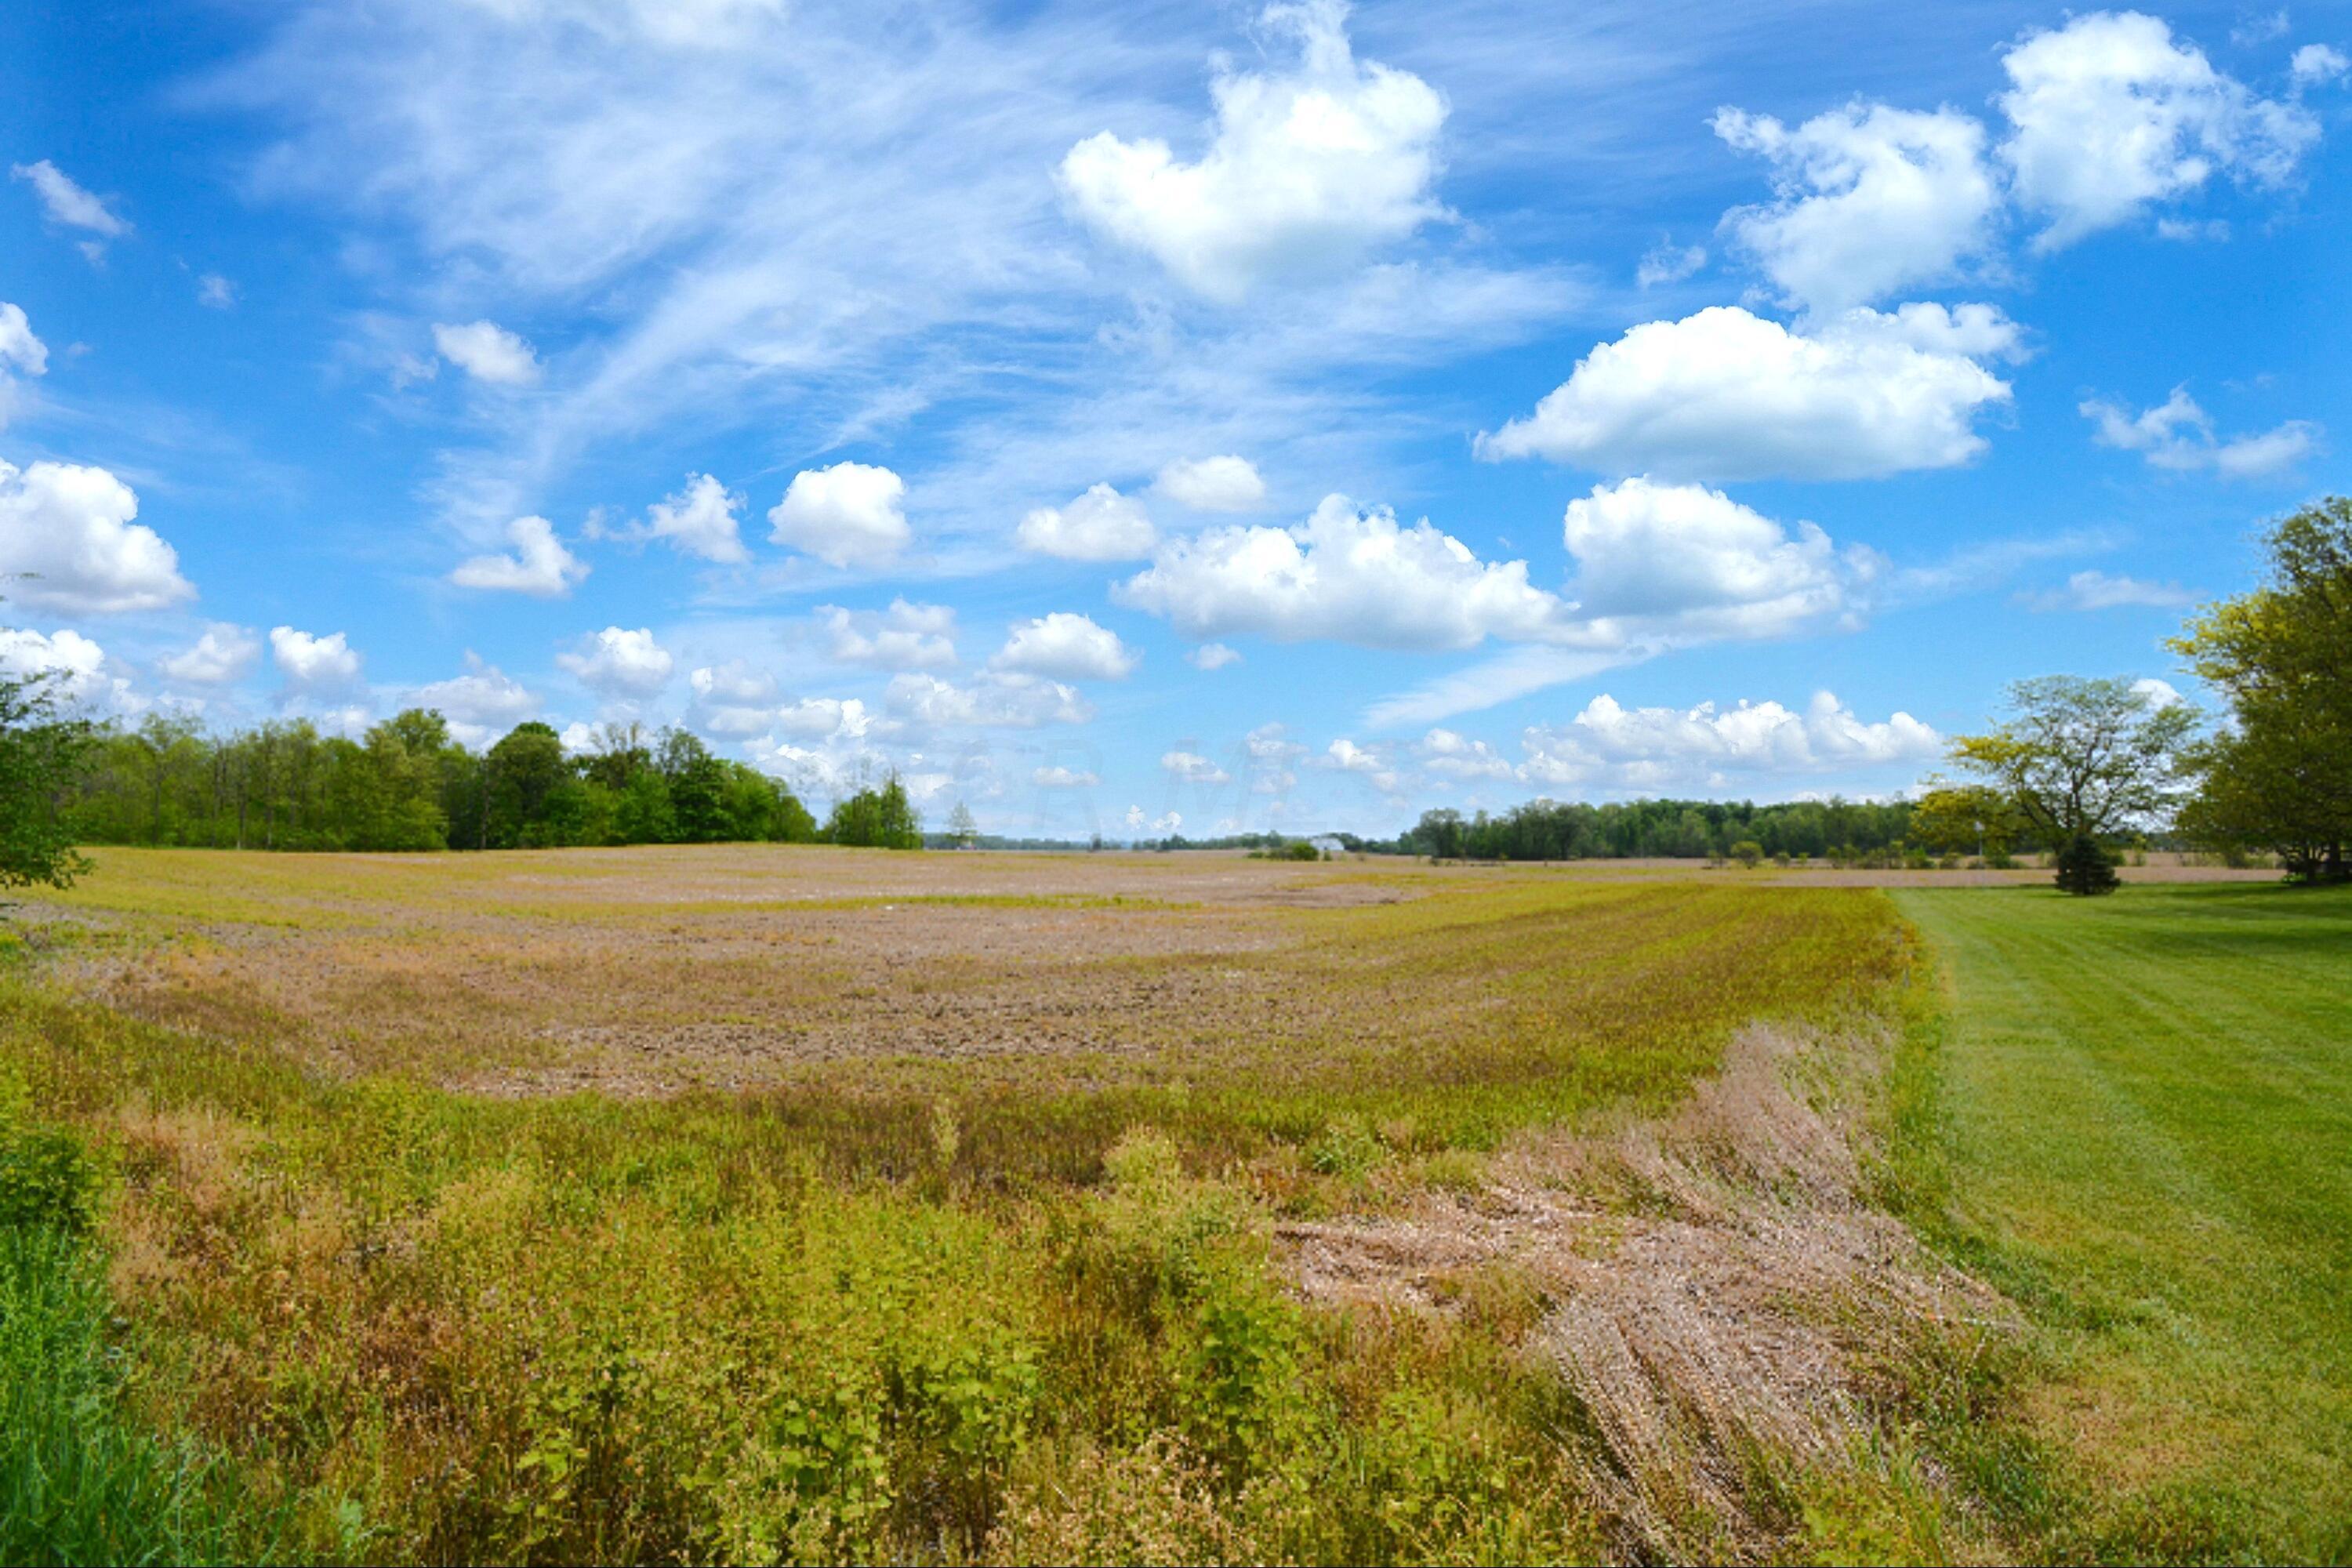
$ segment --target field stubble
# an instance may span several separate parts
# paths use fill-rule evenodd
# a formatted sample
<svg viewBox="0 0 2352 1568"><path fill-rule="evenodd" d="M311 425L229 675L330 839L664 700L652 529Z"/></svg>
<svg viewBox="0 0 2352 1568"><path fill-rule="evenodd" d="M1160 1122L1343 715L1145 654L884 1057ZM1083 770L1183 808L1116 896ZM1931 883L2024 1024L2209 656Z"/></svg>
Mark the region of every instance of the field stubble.
<svg viewBox="0 0 2352 1568"><path fill-rule="evenodd" d="M156 1427L236 1459L240 1484L305 1551L381 1558L1237 1558L1371 1561L1979 1552L1987 1536L1932 1440L1973 1415L1984 1311L1864 1209L1866 1108L1827 1091L1821 1054L1888 1028L1916 958L1884 898L1862 889L1242 861L674 850L398 859L108 853L86 889L38 907L27 976L0 983L5 1070L110 1170L101 1236L142 1373L130 1394ZM1420 1296L1342 1287L1444 1233Z"/></svg>

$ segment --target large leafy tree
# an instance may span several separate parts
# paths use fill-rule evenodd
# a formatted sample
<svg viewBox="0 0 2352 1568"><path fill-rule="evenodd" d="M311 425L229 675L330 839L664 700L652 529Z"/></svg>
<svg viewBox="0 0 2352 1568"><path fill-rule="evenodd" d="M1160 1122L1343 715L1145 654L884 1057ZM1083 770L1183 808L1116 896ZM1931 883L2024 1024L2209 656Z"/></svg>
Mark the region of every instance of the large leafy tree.
<svg viewBox="0 0 2352 1568"><path fill-rule="evenodd" d="M492 747L484 761L486 808L478 830L478 841L484 847L510 847L541 843L548 797L572 774L560 738L551 725L529 721L516 727Z"/></svg>
<svg viewBox="0 0 2352 1568"><path fill-rule="evenodd" d="M2069 892L2095 893L2113 887L2104 843L2124 833L2161 826L2179 800L2186 752L2199 724L2195 710L2128 681L2058 676L2015 682L2010 689L2011 719L1985 733L1955 737L1952 761L1998 790L2038 838L2059 852L2059 885Z"/></svg>
<svg viewBox="0 0 2352 1568"><path fill-rule="evenodd" d="M1927 790L1914 804L1909 825L1910 838L1923 848L1940 854L1975 854L2000 862L2026 828L2013 802L2005 791L1985 784L1960 784L1932 778Z"/></svg>
<svg viewBox="0 0 2352 1568"><path fill-rule="evenodd" d="M88 861L77 852L65 807L89 760L96 740L89 722L64 711L54 678L45 674L24 679L0 675L0 888L40 884L64 887L88 868Z"/></svg>
<svg viewBox="0 0 2352 1568"><path fill-rule="evenodd" d="M2231 723L2195 754L2202 785L2183 814L2182 827L2197 837L2223 847L2266 847L2280 857L2292 879L2314 881L2352 881L2346 848L2352 841L2352 500L2336 496L2303 509L2273 526L2265 539L2270 577L2255 592L2201 609L2172 645L2229 701Z"/></svg>
<svg viewBox="0 0 2352 1568"><path fill-rule="evenodd" d="M673 836L680 841L698 843L721 842L736 837L727 801L728 763L712 756L697 735L674 726L662 731L656 763L667 785L674 824Z"/></svg>

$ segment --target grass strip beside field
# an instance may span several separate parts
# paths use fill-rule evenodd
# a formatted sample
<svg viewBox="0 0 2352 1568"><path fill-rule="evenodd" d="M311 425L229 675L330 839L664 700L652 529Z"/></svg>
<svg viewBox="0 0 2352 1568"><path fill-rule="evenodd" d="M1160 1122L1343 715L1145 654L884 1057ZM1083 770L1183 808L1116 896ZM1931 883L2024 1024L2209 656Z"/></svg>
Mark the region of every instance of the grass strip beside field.
<svg viewBox="0 0 2352 1568"><path fill-rule="evenodd" d="M2110 899L2074 901L2043 890L1903 890L1894 897L1944 959L1952 994L1939 1045L1934 1147L1918 1149L1969 1264L2023 1303L2047 1329L2053 1374L2031 1395L2027 1426L2059 1455L2080 1500L2044 1544L2057 1556L2344 1561L2352 1552L2352 896L2269 887L2128 887Z"/></svg>

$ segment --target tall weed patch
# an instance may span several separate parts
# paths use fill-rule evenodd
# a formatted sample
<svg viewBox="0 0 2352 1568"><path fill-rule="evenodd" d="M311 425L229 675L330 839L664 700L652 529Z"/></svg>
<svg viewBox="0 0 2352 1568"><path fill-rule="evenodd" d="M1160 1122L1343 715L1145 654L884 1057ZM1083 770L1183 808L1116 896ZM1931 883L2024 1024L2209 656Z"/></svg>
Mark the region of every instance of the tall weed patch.
<svg viewBox="0 0 2352 1568"><path fill-rule="evenodd" d="M0 1077L0 1559L15 1563L251 1561L274 1542L271 1512L243 1494L228 1468L194 1439L169 1443L148 1429L131 1398L132 1362L113 1341L117 1323L100 1253L89 1233L100 1172L76 1137L32 1120L22 1083Z"/></svg>

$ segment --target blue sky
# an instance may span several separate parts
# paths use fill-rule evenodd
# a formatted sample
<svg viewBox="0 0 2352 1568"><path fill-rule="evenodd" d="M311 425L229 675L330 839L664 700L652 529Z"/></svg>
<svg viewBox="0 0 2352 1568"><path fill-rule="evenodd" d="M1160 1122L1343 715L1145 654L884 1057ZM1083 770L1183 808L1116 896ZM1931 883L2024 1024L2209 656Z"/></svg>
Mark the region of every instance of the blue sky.
<svg viewBox="0 0 2352 1568"><path fill-rule="evenodd" d="M2246 585L2261 521L2347 483L2352 6L2072 12L2032 5L1677 6L834 7L732 0L495 0L117 7L31 3L0 24L0 661L62 669L93 710L351 728L425 701L478 737L541 717L582 743L604 721L683 722L824 802L856 779L898 768L938 820L960 799L992 830L1050 834L1397 827L1424 807L1665 794L1762 798L1906 789L2020 677L2063 670L2186 681L2160 645L2189 603Z"/></svg>

